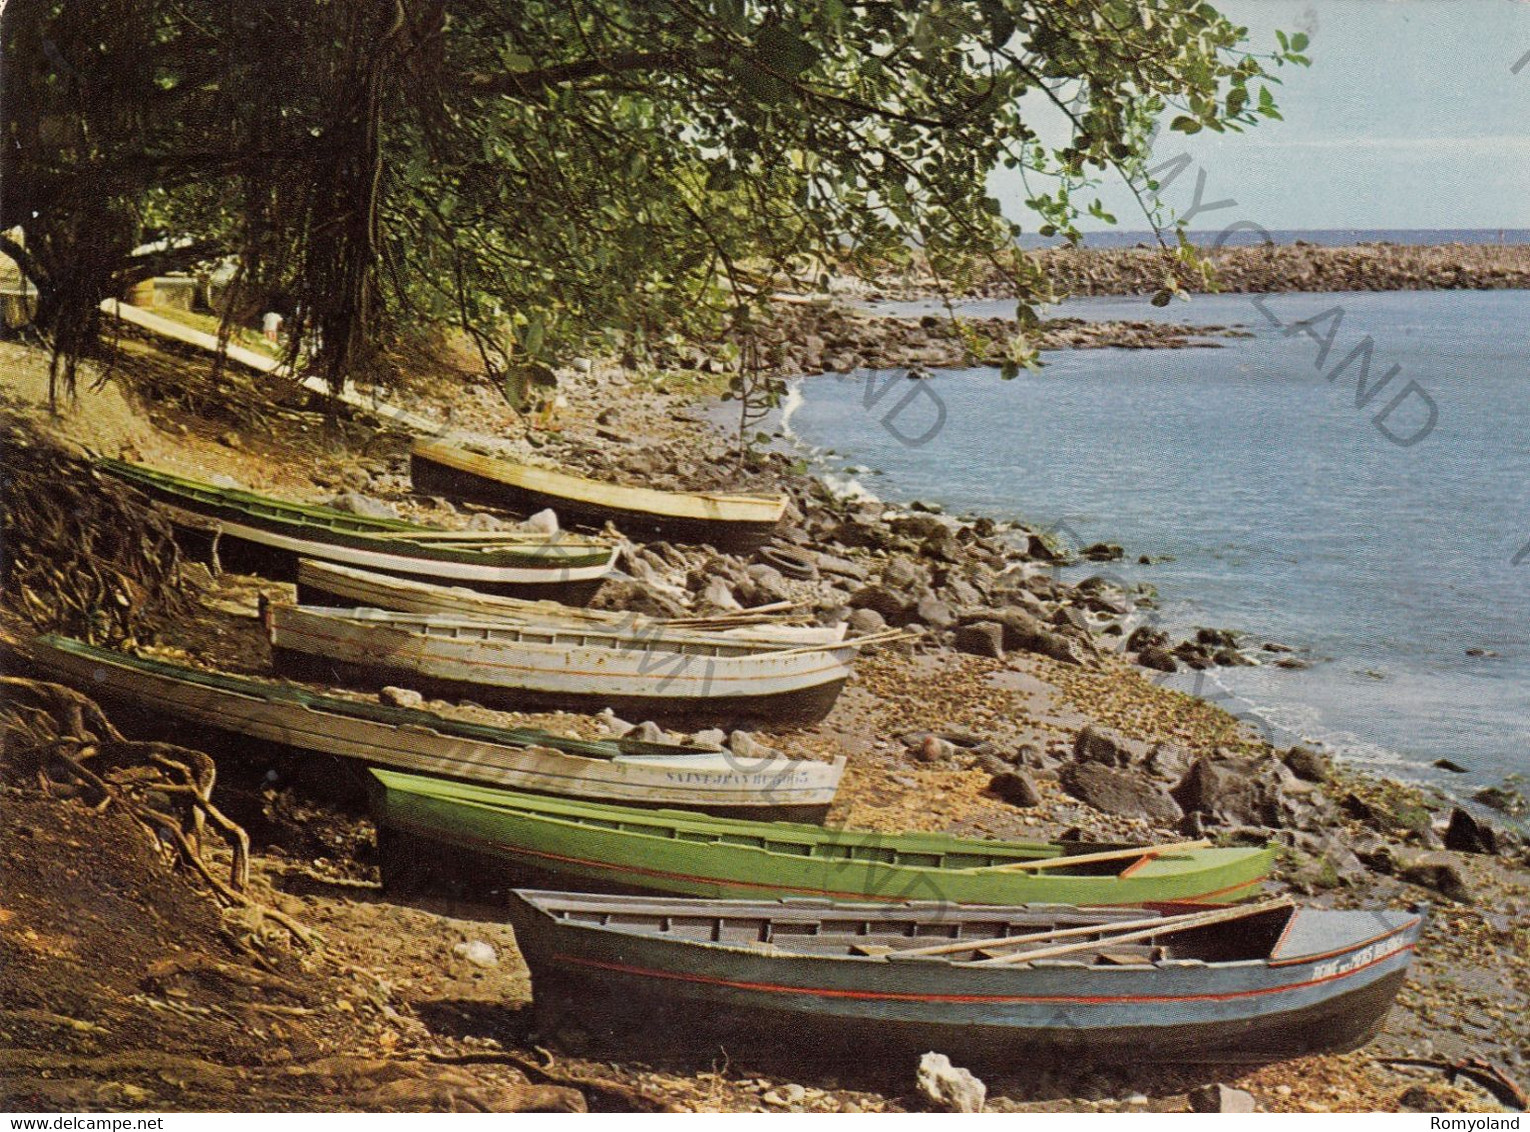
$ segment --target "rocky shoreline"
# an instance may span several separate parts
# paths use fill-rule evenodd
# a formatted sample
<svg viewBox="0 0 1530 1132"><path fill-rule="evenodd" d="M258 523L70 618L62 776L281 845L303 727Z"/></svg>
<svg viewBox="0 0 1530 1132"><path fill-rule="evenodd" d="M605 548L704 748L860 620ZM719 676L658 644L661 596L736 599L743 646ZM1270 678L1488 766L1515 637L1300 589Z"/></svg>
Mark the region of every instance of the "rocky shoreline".
<svg viewBox="0 0 1530 1132"><path fill-rule="evenodd" d="M806 757L849 756L845 786L829 820L863 828L940 830L972 836L1209 837L1228 844L1279 842L1282 883L1323 906L1436 902L1414 973L1383 1035L1368 1050L1249 1070L1057 1073L988 1082L992 1111L1132 1111L1256 1105L1269 1110L1382 1109L1497 1111L1497 1097L1462 1078L1447 1086L1438 1067L1482 1056L1522 1079L1530 1065L1520 1020L1530 1000L1530 851L1512 831L1481 820L1442 797L1347 769L1304 747L1275 749L1215 705L1163 688L1153 675L1175 668L1292 660L1293 654L1213 628L1176 642L1144 620L1143 594L1114 585L1106 572L1073 584L1060 575L1068 554L1037 528L843 498L784 453L756 452L740 463L705 421L710 387L598 365L563 375L563 408L534 430L480 383L434 405L456 427L492 435L521 453L627 482L674 487L782 488L793 500L778 543L789 556L738 556L664 543L630 544L596 604L654 613L705 612L781 600L799 601L820 621L848 620L855 631L900 625L912 639L869 652L831 717L810 729L744 737ZM738 1051L724 1069L661 1050L629 1051L615 1068L577 1033L527 1035L512 1025L444 1026L442 1007L485 1018L529 993L508 932L478 918L446 920L345 886L372 877L365 816L313 797L300 780L254 778L244 802L276 832L256 846L257 875L277 907L322 925L350 969L366 972L371 1002L334 1041L375 1043L486 1062L551 1042L563 1082L615 1074L627 1089L687 1108L831 1112L920 1108L912 1065L859 1084L816 1075L809 1058L789 1069ZM363 419L346 422L340 444L298 406L263 430L237 430L151 393L149 405L118 405L91 418L95 447L186 470L213 468L253 487L323 501L341 497L454 526L513 526L513 518L412 493L403 435ZM258 671L265 660L258 631L241 610L255 594L208 578L210 598L198 627L178 626L164 638L211 662ZM826 368L838 368L835 349L871 354L878 323L813 312ZM883 347L882 366L961 364L914 357L936 334ZM573 731L621 731L632 723L561 716L522 718ZM489 940L505 960L482 971L452 949L469 939ZM1084 560L1113 561L1121 547L1080 547ZM333 880L292 887L284 879L292 869ZM152 1073L133 1085L166 1100ZM382 946L407 925L409 946Z"/></svg>

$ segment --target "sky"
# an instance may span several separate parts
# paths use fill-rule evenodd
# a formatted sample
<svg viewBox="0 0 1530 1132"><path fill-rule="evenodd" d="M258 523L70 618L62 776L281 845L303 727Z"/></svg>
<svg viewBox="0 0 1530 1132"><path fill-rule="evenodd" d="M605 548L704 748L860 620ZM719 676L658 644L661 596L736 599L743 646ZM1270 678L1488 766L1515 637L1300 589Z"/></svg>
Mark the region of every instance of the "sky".
<svg viewBox="0 0 1530 1132"><path fill-rule="evenodd" d="M1284 121L1265 120L1242 135L1204 132L1191 137L1164 131L1155 149L1155 164L1187 152L1196 164L1163 190L1164 201L1182 214L1192 209L1198 172L1206 171L1203 202L1234 200L1237 204L1194 216L1191 228L1219 229L1235 221L1251 221L1268 229L1379 228L1530 228L1530 0L1212 0L1233 21L1249 28L1251 47L1262 52L1275 50L1274 29L1308 33L1310 68L1287 66L1276 72L1284 82L1274 90ZM1147 227L1129 191L1111 183L1099 195L1125 231ZM1015 175L1000 170L992 184L1007 213L1033 230ZM1092 231L1106 226L1086 216L1079 227ZM1058 136L1042 122L1043 138Z"/></svg>

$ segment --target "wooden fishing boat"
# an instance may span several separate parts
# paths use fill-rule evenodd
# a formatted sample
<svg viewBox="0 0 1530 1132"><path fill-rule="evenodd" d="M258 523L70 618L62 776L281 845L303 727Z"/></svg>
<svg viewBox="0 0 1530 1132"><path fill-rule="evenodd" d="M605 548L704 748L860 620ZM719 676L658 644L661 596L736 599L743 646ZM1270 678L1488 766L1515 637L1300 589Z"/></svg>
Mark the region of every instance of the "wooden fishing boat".
<svg viewBox="0 0 1530 1132"><path fill-rule="evenodd" d="M733 547L756 545L768 540L785 511L786 496L673 491L617 485L559 471L475 453L437 440L416 439L411 452L411 478L417 491L474 500L526 514L550 506L567 522L602 526L608 521L630 535Z"/></svg>
<svg viewBox="0 0 1530 1132"><path fill-rule="evenodd" d="M530 532L447 531L398 519L366 517L199 482L144 466L111 459L99 459L96 467L145 491L181 529L211 535L224 566L293 581L299 556L327 560L383 572L524 596L587 600L613 566L617 547L607 542L567 535L546 536Z"/></svg>
<svg viewBox="0 0 1530 1132"><path fill-rule="evenodd" d="M462 587L438 585L311 559L300 559L297 568L297 591L299 604L382 609L398 612L449 616L483 621L533 625L557 624L648 633L704 631L739 639L772 642L782 646L817 644L843 640L847 628L845 622L833 627L783 624L770 619L782 610L773 605L729 614L659 619L635 613L577 608L546 600L538 601L488 594Z"/></svg>
<svg viewBox="0 0 1530 1132"><path fill-rule="evenodd" d="M789 1033L792 1048L811 1048L814 1060L863 1060L868 1049L941 1050L972 1066L1013 1068L1015 1059L1112 1064L1260 1062L1357 1047L1376 1034L1407 973L1423 922L1420 912L1336 911L1294 907L1288 898L1210 910L1204 906L1129 913L1062 907L994 907L685 900L518 890L510 906L518 947L529 965L538 1014L574 1013L596 1037L620 1036L639 1017L645 1033L718 1035L760 1048Z"/></svg>
<svg viewBox="0 0 1530 1132"><path fill-rule="evenodd" d="M1061 903L1107 905L1183 900L1233 902L1253 894L1273 861L1272 848L1207 848L1203 842L1184 846L1104 846L1081 843L979 841L925 833L892 834L777 822L759 822L546 798L374 769L380 788L374 796L375 816L384 841L384 882L405 889L437 878L456 881L459 866L473 888L498 891L547 876L605 889L644 890L700 897L777 899L802 895L903 902L931 899L956 904Z"/></svg>
<svg viewBox="0 0 1530 1132"><path fill-rule="evenodd" d="M269 604L263 613L275 662L283 672L317 680L371 686L395 682L446 697L463 697L521 710L531 706L637 712L659 720L703 719L714 724L754 720L805 722L820 719L832 708L860 644L886 635L802 646L733 639L716 634L655 628L630 630L489 622L375 610Z"/></svg>
<svg viewBox="0 0 1530 1132"><path fill-rule="evenodd" d="M828 763L777 758L747 759L705 748L622 740L578 740L534 728L506 728L448 718L431 712L319 695L299 687L218 673L96 647L52 634L32 641L26 655L42 673L136 712L362 762L515 789L617 802L804 813L830 805L844 770L844 758Z"/></svg>

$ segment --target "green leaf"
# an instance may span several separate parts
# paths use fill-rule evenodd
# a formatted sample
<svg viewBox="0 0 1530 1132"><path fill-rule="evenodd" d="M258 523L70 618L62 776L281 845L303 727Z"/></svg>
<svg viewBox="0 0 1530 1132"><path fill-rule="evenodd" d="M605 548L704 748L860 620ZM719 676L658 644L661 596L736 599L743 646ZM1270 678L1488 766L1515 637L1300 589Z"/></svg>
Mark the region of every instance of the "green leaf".
<svg viewBox="0 0 1530 1132"><path fill-rule="evenodd" d="M1310 42L1309 35L1299 32L1290 38L1289 45L1290 51L1300 53L1304 51Z"/></svg>
<svg viewBox="0 0 1530 1132"><path fill-rule="evenodd" d="M794 78L813 65L819 58L819 51L805 40L780 25L768 25L760 29L755 38L754 45L762 63L772 72L786 78Z"/></svg>
<svg viewBox="0 0 1530 1132"><path fill-rule="evenodd" d="M1188 135L1198 133L1203 125L1195 119L1183 115L1175 117L1170 124L1171 130L1182 132Z"/></svg>

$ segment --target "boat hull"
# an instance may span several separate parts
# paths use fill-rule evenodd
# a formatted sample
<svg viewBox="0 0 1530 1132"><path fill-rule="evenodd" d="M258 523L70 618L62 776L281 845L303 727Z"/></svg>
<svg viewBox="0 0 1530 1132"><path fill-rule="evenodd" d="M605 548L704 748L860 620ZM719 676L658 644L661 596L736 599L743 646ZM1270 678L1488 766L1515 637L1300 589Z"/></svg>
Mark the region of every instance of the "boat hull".
<svg viewBox="0 0 1530 1132"><path fill-rule="evenodd" d="M446 875L468 891L491 893L555 877L558 884L600 891L642 891L711 898L785 899L802 896L897 902L931 900L954 904L1052 903L1118 905L1187 900L1230 903L1253 895L1273 860L1269 849L1206 849L1164 854L1119 874L1055 867L1035 872L996 871L990 866L1048 858L1099 847L969 840L928 834L889 834L762 822L727 822L674 813L638 813L621 807L561 804L379 771L373 806L380 833L392 851L383 858L384 884L408 889Z"/></svg>
<svg viewBox="0 0 1530 1132"><path fill-rule="evenodd" d="M850 673L853 643L796 650L708 635L659 632L613 635L610 630L548 629L396 616L365 609L342 613L308 607L272 606L268 611L268 630L277 669L300 678L370 687L402 683L434 696L468 699L511 709L555 708L636 713L664 722L803 724L818 721L828 714Z"/></svg>
<svg viewBox="0 0 1530 1132"><path fill-rule="evenodd" d="M756 946L692 943L554 920L517 897L509 905L519 948L531 969L535 1007L550 1030L572 1016L589 1033L620 1043L639 1030L695 1035L765 1048L779 1039L798 1049L811 1034L814 1059L864 1061L866 1049L939 1050L981 1069L1011 1072L1035 1062L1120 1064L1260 1062L1355 1048L1375 1036L1406 975L1420 927L1420 918L1380 912L1375 937L1354 936L1341 951L1292 962L1156 963L1124 968L1072 962L989 968L930 959L893 960L792 954L789 942L773 954Z"/></svg>
<svg viewBox="0 0 1530 1132"><path fill-rule="evenodd" d="M749 550L768 542L776 530L778 519L752 521L736 519L713 519L660 514L574 498L446 463L417 448L411 454L411 481L418 492L477 502L526 515L551 507L565 523L599 530L608 522L634 538L659 539L688 544L708 544L722 549Z"/></svg>
<svg viewBox="0 0 1530 1132"><path fill-rule="evenodd" d="M1228 1017L1179 1022L1175 1025L1123 1024L1094 1025L1083 1019L1061 1024L1054 1009L1041 1008L1003 1024L987 1024L970 1015L942 1022L888 1016L876 1009L827 1016L780 1000L781 991L691 992L675 989L675 979L649 974L636 964L620 962L618 970L593 970L559 955L540 961L522 949L532 970L534 1004L540 1024L549 1031L571 1019L591 1035L627 1049L636 1035L655 1032L702 1035L737 1049L736 1042L755 1043L755 1049L811 1041L815 1059L848 1064L863 1063L869 1041L881 1052L895 1049L911 1058L936 1049L977 1070L1014 1073L1037 1062L1065 1065L1088 1063L1113 1065L1259 1063L1359 1048L1374 1038L1405 979L1405 971L1396 969L1360 988L1310 1005L1264 1014L1255 1019Z"/></svg>
<svg viewBox="0 0 1530 1132"><path fill-rule="evenodd" d="M460 535L395 519L365 517L190 480L139 465L103 458L95 466L146 493L178 529L200 540L218 564L294 581L299 557L305 556L385 573L524 596L563 597L569 601L586 600L613 567L617 548L601 541L527 535L511 543L467 533Z"/></svg>
<svg viewBox="0 0 1530 1132"><path fill-rule="evenodd" d="M192 555L212 559L220 569L288 582L298 582L300 559L309 558L357 567L399 579L466 587L491 595L533 600L550 599L571 606L582 606L592 600L610 571L610 565L548 568L460 566L364 548L336 546L226 520L211 519L164 503L158 504L174 525L193 540L186 548Z"/></svg>
<svg viewBox="0 0 1530 1132"><path fill-rule="evenodd" d="M406 613L448 616L522 624L563 624L655 634L706 631L734 640L769 642L780 646L831 643L844 638L847 625L830 626L774 624L762 615L757 623L737 617L665 619L629 612L581 609L548 601L531 603L458 586L445 586L343 566L335 563L305 559L298 562L296 579L298 604L348 608L375 608Z"/></svg>
<svg viewBox="0 0 1530 1132"><path fill-rule="evenodd" d="M43 673L142 714L374 766L389 767L525 791L635 805L695 806L725 812L763 812L773 817L821 812L833 801L845 762L819 763L785 758L743 761L724 752L708 753L678 746L660 754L659 745L612 757L594 757L550 747L528 732L527 742L512 742L509 730L461 724L423 712L358 705L248 680L157 663L149 663L71 642L60 645L43 638L28 647L28 659Z"/></svg>

